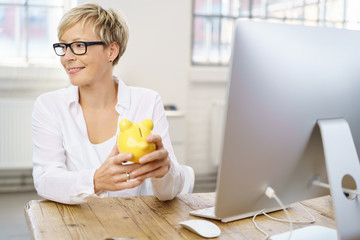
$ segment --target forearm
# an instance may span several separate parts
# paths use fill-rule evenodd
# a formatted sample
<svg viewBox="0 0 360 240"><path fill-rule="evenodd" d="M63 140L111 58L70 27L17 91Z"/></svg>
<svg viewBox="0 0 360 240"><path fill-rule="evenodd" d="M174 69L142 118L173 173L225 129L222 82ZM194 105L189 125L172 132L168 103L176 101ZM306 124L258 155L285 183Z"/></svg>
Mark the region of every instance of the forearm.
<svg viewBox="0 0 360 240"><path fill-rule="evenodd" d="M39 195L47 199L58 202L66 204L77 204L85 202L92 197L97 197L94 191L93 178L95 169L83 170L75 172L71 172L63 169L58 169L58 168L42 170L35 166L33 172L35 187Z"/></svg>
<svg viewBox="0 0 360 240"><path fill-rule="evenodd" d="M151 179L153 187L154 194L159 200L163 201L170 200L176 197L181 191L183 187L185 178L183 170L180 165L176 162L171 161L171 165L169 171L164 177L160 178L153 178Z"/></svg>
<svg viewBox="0 0 360 240"><path fill-rule="evenodd" d="M172 199L176 197L182 190L184 184L185 178L184 172L182 168L178 162L173 149L170 138L169 131L169 127L163 105L160 98L158 98L156 107L154 111L154 127L153 134L159 134L162 139L162 143L164 147L168 152L168 156L170 160L170 166L169 170L167 174L161 178L151 178L154 194L158 199L163 201Z"/></svg>

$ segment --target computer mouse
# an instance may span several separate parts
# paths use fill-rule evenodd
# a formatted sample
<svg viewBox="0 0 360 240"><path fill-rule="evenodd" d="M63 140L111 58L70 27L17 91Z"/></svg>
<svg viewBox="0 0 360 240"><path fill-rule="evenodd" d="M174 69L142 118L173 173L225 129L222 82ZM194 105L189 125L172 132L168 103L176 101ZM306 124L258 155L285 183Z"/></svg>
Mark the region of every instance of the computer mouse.
<svg viewBox="0 0 360 240"><path fill-rule="evenodd" d="M219 227L213 223L209 221L205 220L193 219L192 220L188 220L180 222L179 224L185 228L205 238L211 238L218 237L221 233L221 231Z"/></svg>

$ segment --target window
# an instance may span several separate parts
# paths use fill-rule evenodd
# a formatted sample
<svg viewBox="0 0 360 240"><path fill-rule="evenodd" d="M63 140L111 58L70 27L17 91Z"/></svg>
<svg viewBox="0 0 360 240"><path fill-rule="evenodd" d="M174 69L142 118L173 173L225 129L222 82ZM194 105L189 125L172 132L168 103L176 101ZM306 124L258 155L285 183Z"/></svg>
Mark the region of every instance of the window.
<svg viewBox="0 0 360 240"><path fill-rule="evenodd" d="M240 18L255 19L262 19L268 21L279 21L291 24L300 24L318 26L327 26L360 30L360 0L193 0L193 23L192 46L192 65L216 65L221 66L228 65L230 57L232 34L232 30L236 19Z"/></svg>
<svg viewBox="0 0 360 240"><path fill-rule="evenodd" d="M0 0L0 44L1 48L0 55L0 65L16 65L39 64L46 64L58 62L52 48L52 43L57 41L57 28L59 21L63 14L66 7L70 5L71 0Z"/></svg>

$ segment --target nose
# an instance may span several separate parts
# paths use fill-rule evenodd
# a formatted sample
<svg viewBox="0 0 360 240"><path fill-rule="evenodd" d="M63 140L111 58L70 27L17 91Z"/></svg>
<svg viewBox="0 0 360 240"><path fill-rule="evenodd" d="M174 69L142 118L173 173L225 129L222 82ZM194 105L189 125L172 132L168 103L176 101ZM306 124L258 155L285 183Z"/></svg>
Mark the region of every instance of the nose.
<svg viewBox="0 0 360 240"><path fill-rule="evenodd" d="M67 47L65 53L65 55L61 57L64 58L66 60L70 60L75 59L75 55L70 48L71 47Z"/></svg>

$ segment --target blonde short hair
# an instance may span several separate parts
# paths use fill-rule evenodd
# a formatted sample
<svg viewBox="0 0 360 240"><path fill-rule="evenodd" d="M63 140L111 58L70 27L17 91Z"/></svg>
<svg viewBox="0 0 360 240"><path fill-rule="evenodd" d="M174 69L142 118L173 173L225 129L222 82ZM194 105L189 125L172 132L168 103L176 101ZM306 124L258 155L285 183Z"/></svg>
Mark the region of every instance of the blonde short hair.
<svg viewBox="0 0 360 240"><path fill-rule="evenodd" d="M117 57L113 60L113 65L117 64L120 58L123 54L125 52L129 36L129 32L128 27L124 18L113 9L104 10L101 6L95 4L84 4L71 9L63 16L59 24L58 29L58 38L60 39L66 30L81 21L83 26L88 23L93 24L93 30L107 46L115 41L119 46L119 53Z"/></svg>

